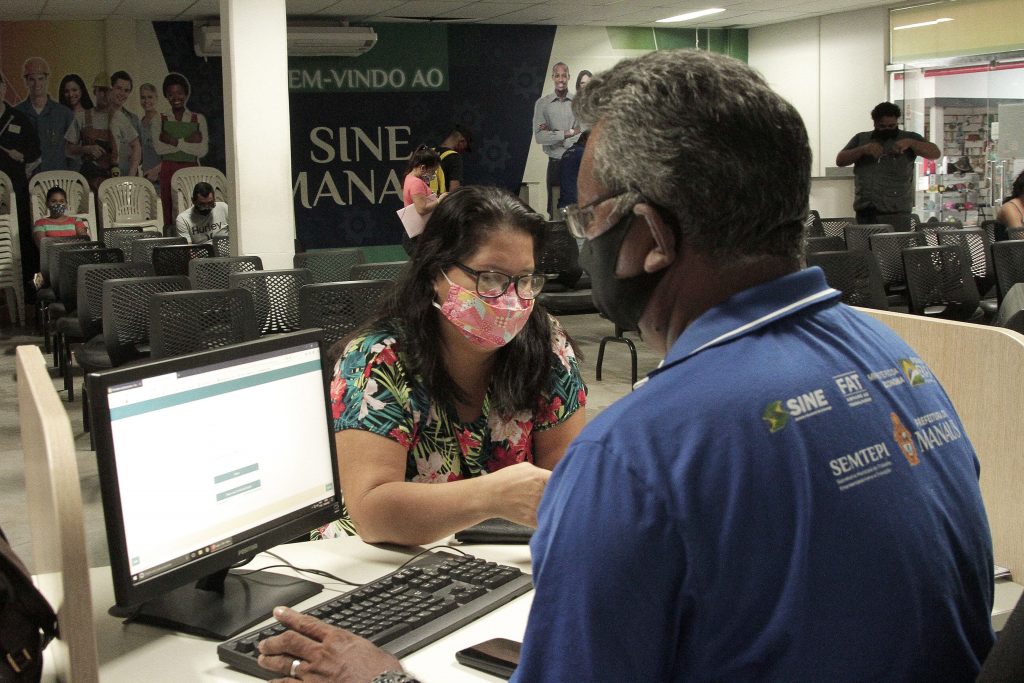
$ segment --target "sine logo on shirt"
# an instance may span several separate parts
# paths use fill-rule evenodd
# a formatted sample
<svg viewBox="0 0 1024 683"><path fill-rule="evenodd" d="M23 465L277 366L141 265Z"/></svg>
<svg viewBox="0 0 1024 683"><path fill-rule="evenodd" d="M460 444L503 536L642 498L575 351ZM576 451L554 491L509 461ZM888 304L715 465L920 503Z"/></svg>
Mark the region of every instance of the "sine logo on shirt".
<svg viewBox="0 0 1024 683"><path fill-rule="evenodd" d="M762 419L767 425L770 433L775 433L785 428L791 417L797 422L829 411L833 408L825 395L824 390L819 388L785 400L776 400L768 403L762 413Z"/></svg>

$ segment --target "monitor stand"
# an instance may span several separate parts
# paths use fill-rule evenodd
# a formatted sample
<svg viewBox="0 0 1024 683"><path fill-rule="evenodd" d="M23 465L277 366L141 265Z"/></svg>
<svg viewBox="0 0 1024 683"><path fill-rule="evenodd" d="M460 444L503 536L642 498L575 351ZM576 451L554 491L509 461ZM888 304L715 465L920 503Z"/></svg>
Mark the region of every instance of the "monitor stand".
<svg viewBox="0 0 1024 683"><path fill-rule="evenodd" d="M223 570L202 579L195 584L173 590L134 609L125 609L115 605L108 611L111 615L216 640L226 640L253 625L271 617L274 608L281 605L292 606L319 593L323 588L322 584L299 578L266 571L247 571L236 573Z"/></svg>

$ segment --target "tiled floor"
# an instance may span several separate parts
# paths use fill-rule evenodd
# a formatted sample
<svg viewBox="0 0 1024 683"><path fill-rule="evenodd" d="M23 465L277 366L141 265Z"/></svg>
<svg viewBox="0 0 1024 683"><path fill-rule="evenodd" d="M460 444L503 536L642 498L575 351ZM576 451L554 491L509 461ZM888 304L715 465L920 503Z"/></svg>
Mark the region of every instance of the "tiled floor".
<svg viewBox="0 0 1024 683"><path fill-rule="evenodd" d="M17 406L14 351L19 344L40 344L42 339L21 328L0 328L0 377L5 378L0 384L0 525L17 553L32 568L31 543L25 512L23 466ZM589 418L630 391L628 352L624 344L610 344L606 350L601 383L595 380L595 366L600 338L613 332L612 323L595 315L564 316L561 322L582 350L581 368L590 390L587 410ZM76 402L66 404L76 444L86 521L86 534L91 566L100 566L108 563L108 557L95 458L89 447L89 435L83 431L79 388L76 382ZM654 368L659 359L636 339L639 361L639 377ZM55 387L62 388L62 381L54 380Z"/></svg>

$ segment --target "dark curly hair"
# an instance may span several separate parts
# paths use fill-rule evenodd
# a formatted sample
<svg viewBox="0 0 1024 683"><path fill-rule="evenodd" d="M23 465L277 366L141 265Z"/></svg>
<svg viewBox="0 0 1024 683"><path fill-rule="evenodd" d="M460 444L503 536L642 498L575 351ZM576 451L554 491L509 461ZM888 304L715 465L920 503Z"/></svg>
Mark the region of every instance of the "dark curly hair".
<svg viewBox="0 0 1024 683"><path fill-rule="evenodd" d="M871 112L871 117L874 122L886 117L892 117L899 118L902 114L900 107L890 102L882 102L875 106Z"/></svg>
<svg viewBox="0 0 1024 683"><path fill-rule="evenodd" d="M405 172L407 174L420 165L424 165L428 168L433 168L439 165L440 161L439 153L434 149L426 145L420 145L411 154L408 161Z"/></svg>
<svg viewBox="0 0 1024 683"><path fill-rule="evenodd" d="M1003 202L1016 198L1024 199L1024 171L1016 177L1011 189L1011 195Z"/></svg>
<svg viewBox="0 0 1024 683"><path fill-rule="evenodd" d="M503 231L522 231L533 239L535 261L539 264L546 221L517 197L500 188L481 186L463 186L450 193L432 214L418 240L418 244L402 277L382 302L380 313L357 334L384 329L397 331L410 373L421 376L428 394L451 411L457 402L465 399L465 393L451 377L444 361L444 338L440 329L445 322L433 304L437 297L434 284L439 274L470 258L491 235ZM538 397L546 390L552 363L559 362L552 351L552 332L548 313L536 302L527 324L515 338L496 352L490 391L491 406L505 417L521 410L533 409ZM331 359L339 358L347 340L343 340L331 350Z"/></svg>

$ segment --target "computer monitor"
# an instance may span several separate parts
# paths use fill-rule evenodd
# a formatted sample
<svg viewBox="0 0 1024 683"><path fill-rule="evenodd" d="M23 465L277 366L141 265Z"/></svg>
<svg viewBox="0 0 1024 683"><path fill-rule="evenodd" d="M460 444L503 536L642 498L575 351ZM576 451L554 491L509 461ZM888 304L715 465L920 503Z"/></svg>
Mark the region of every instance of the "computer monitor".
<svg viewBox="0 0 1024 683"><path fill-rule="evenodd" d="M340 516L340 490L319 330L310 330L89 374L87 381L116 603L110 614L223 640L270 616L274 606L294 604L321 591L321 584L271 572L227 571L264 550L294 539Z"/></svg>

